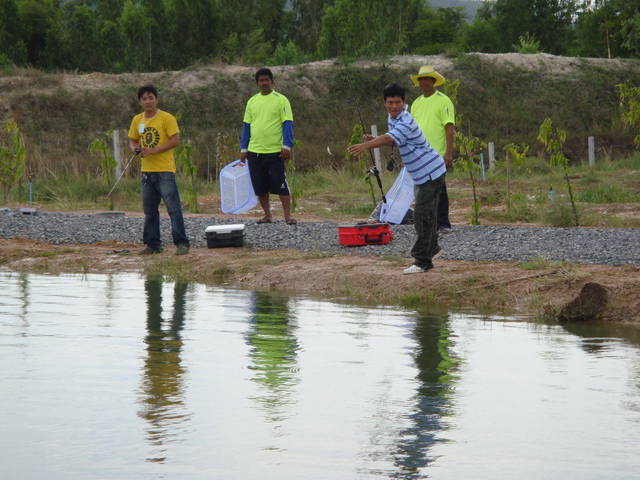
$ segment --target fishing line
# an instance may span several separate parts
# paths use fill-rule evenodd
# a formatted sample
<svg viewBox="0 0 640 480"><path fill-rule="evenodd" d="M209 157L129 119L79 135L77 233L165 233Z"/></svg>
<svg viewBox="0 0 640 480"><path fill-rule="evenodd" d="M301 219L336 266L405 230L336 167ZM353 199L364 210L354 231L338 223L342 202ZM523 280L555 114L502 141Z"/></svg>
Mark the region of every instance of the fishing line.
<svg viewBox="0 0 640 480"><path fill-rule="evenodd" d="M336 42L339 58L341 58L344 70L346 74L347 81L352 98L353 103L356 109L362 130L364 136L366 131L363 119L351 80L350 74L345 60L342 54L339 38L338 38L333 19L330 19L330 23L333 31ZM387 203L382 184L379 171L377 168L372 150L368 149L373 167L366 172L368 175L374 175L376 179L381 192L383 203Z"/></svg>
<svg viewBox="0 0 640 480"><path fill-rule="evenodd" d="M141 149L140 147L136 147L134 150L134 154L133 155L127 163L121 174L109 192L106 198L109 199L109 198L119 182L123 177L126 172L127 169L135 157L136 156L140 153Z"/></svg>

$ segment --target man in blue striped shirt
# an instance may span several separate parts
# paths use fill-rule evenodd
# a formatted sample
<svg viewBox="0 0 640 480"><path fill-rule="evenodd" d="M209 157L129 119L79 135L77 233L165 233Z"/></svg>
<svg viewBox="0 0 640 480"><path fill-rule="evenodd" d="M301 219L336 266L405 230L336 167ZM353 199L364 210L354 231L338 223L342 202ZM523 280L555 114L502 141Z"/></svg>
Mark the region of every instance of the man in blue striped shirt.
<svg viewBox="0 0 640 480"><path fill-rule="evenodd" d="M359 155L367 150L395 143L398 148L403 162L414 183L414 222L417 238L411 252L414 261L413 265L403 271L404 274L422 273L434 267L432 260L442 254L443 250L438 244L437 223L437 210L438 198L443 185L446 168L444 160L430 145L412 116L405 109L405 89L401 84L389 83L383 91L384 105L389 115L388 120L389 131L384 135L377 137L365 134L365 142L350 146L348 150L353 155Z"/></svg>

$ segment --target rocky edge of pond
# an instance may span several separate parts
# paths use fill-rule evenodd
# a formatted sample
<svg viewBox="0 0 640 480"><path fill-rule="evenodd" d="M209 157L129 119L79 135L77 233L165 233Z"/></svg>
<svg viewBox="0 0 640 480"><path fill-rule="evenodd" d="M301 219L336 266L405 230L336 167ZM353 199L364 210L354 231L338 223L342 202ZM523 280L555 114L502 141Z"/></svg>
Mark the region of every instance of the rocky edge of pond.
<svg viewBox="0 0 640 480"><path fill-rule="evenodd" d="M439 235L439 241L445 252L441 258L450 260L523 262L538 259L587 264L612 265L640 265L640 229L561 228L543 227L464 225L454 227L450 233ZM391 225L392 241L386 244L377 244L358 247L340 245L338 236L339 224L329 221L316 222L302 221L293 226L279 220L266 224L257 224L255 220L220 219L203 217L185 217L186 230L194 246L207 246L205 230L210 225L245 224L244 247L262 250L298 249L303 251L345 255L384 256L407 257L416 237L413 225ZM128 243L141 241L143 219L110 212L82 215L37 211L33 215L8 210L0 216L0 238L25 238L59 244L81 243L88 244L110 240ZM164 242L171 244L170 221L164 217L161 221L161 232Z"/></svg>
<svg viewBox="0 0 640 480"><path fill-rule="evenodd" d="M444 250L441 260L472 262L477 266L487 262L562 262L582 265L630 267L634 272L640 269L640 229L564 228L521 226L455 225L451 233L440 235L439 241ZM186 215L185 220L186 229L194 247L211 252L226 249L207 249L205 229L210 225L245 224L244 250L258 252L278 250L298 250L323 258L353 256L400 260L410 264L409 252L415 239L415 231L413 225L391 225L392 239L390 243L356 247L339 245L339 226L348 224L329 221L301 221L295 225L289 225L280 219L268 224L257 224L255 220ZM74 244L88 245L109 242L140 244L143 218L126 216L123 212L104 212L93 214L68 214L30 209L14 210L4 209L0 214L0 239L25 239L59 245ZM557 307L561 320L577 320L606 317L602 306L616 299L604 292L599 298L599 306L585 309L588 302L580 301L580 295L572 299L577 313L571 313L568 302ZM170 243L171 236L169 219L161 218L162 240ZM625 287L634 297L639 297L640 284L632 282L631 291L628 283ZM628 270L618 275L628 276ZM423 278L412 281L424 282Z"/></svg>

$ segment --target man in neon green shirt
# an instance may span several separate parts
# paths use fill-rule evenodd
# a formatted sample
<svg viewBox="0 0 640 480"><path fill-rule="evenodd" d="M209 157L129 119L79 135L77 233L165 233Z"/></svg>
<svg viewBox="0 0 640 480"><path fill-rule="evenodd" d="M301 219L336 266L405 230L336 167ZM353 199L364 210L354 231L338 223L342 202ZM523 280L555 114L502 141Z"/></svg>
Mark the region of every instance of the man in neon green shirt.
<svg viewBox="0 0 640 480"><path fill-rule="evenodd" d="M270 205L270 193L279 195L283 208L285 220L289 225L298 223L291 215L291 196L285 173L285 163L290 157L290 153L293 146L293 118L290 104L287 98L273 89L273 74L267 67L256 71L255 78L260 92L250 98L246 105L241 143L240 161L248 160L249 170L253 187L264 211L264 217L256 223L272 223L272 216Z"/></svg>
<svg viewBox="0 0 640 480"><path fill-rule="evenodd" d="M453 104L447 96L434 88L445 83L445 78L431 67L427 65L422 67L417 75L411 75L412 82L421 89L423 94L414 101L411 107L411 113L423 132L428 141L444 159L447 168L453 168L453 156L455 113ZM451 231L451 224L449 220L449 204L446 185L444 182L438 201L438 210L437 227L439 233L447 233Z"/></svg>

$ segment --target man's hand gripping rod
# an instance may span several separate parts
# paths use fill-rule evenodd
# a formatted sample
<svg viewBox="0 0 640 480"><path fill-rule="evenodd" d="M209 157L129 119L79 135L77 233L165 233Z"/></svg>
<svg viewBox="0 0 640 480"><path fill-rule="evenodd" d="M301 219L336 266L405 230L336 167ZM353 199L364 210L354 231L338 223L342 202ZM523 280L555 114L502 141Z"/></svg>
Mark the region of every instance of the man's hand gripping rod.
<svg viewBox="0 0 640 480"><path fill-rule="evenodd" d="M142 147L138 146L134 149L134 153L130 159L127 163L121 174L109 192L106 198L108 199L109 198L119 182L123 177L126 172L127 169L133 160L141 151L141 148Z"/></svg>

